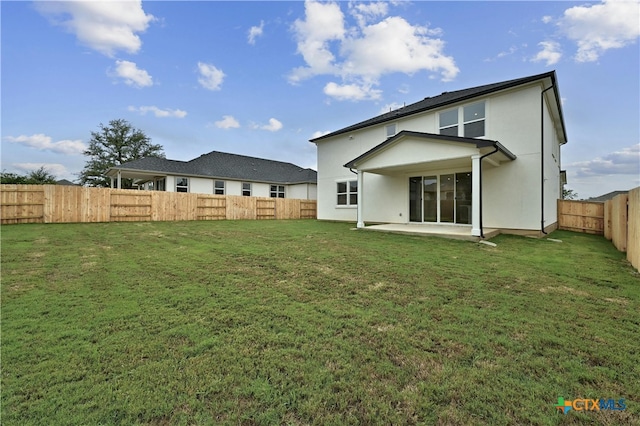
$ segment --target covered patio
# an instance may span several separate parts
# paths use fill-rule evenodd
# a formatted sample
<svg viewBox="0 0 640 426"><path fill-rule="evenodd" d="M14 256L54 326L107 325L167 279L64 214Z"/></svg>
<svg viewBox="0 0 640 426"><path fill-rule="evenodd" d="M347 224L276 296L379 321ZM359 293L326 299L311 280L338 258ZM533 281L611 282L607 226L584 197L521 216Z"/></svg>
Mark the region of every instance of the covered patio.
<svg viewBox="0 0 640 426"><path fill-rule="evenodd" d="M482 224L482 174L483 162L490 167L499 167L502 163L515 160L516 156L498 142L489 140L407 131L402 131L343 166L357 173L357 228L390 232L457 237L463 239L477 240L497 235L498 230L484 230ZM424 197L424 204L420 209L429 207L431 213L429 217L421 210L419 219L415 219L413 212L409 213L410 220L405 223L390 223L381 225L365 226L365 197L375 197L374 204L385 203L384 194L379 195L366 192L365 174L371 173L386 176L406 176L409 181L413 175L419 178L419 185L423 185L423 176L429 176L432 185L439 186L440 174L434 177L432 171L464 169L471 171L466 174L468 186L461 195L452 188L447 193L447 199L439 190L428 193L438 199ZM467 218L463 221L449 216L445 218L442 210L443 200L453 203L451 209L466 213L459 215ZM459 175L451 173L452 179L456 180ZM371 207L371 199L367 203ZM418 200L422 204L422 199Z"/></svg>

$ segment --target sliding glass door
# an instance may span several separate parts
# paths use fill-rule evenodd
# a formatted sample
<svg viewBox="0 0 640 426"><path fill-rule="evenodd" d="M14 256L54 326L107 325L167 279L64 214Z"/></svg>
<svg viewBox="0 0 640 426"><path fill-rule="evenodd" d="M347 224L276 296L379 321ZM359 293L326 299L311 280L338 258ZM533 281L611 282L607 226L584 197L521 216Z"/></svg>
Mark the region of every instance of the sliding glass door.
<svg viewBox="0 0 640 426"><path fill-rule="evenodd" d="M466 224L471 224L471 172L438 175L409 177L409 221L414 222L432 222Z"/></svg>

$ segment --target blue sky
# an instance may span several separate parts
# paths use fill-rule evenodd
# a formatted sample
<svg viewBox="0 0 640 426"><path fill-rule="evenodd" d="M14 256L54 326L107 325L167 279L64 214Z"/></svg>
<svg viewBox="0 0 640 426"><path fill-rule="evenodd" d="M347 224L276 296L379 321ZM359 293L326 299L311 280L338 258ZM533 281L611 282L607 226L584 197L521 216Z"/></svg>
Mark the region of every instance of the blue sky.
<svg viewBox="0 0 640 426"><path fill-rule="evenodd" d="M569 141L562 149L562 164L568 173L569 187L585 198L640 185L640 5L637 1L577 2L404 2L318 2L286 1L234 2L212 1L190 2L4 2L0 3L2 23L1 170L22 173L44 166L59 178L75 179L87 160L82 154L92 131L114 119L124 118L163 146L168 159L189 160L209 151L216 150L292 162L304 167L316 167L316 149L309 139L439 93L557 70Z"/></svg>

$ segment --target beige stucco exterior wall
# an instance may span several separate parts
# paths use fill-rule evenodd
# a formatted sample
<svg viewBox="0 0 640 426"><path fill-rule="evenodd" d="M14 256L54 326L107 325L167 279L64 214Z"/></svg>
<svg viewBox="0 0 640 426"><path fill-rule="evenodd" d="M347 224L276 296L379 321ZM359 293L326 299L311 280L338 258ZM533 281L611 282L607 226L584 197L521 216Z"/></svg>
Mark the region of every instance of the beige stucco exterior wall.
<svg viewBox="0 0 640 426"><path fill-rule="evenodd" d="M285 185L285 198L308 199L315 200L317 197L317 184L306 184ZM213 179L193 177L189 177L189 192L193 193L210 194L214 194L214 181L219 179ZM270 184L257 182L251 182L252 186L252 196L261 197L270 197ZM225 184L225 195L242 195L242 181L228 180L224 180ZM166 192L176 192L176 182L177 176L166 176Z"/></svg>
<svg viewBox="0 0 640 426"><path fill-rule="evenodd" d="M299 184L287 185L285 191L285 198L301 199L305 199L314 200L317 198L317 185L305 183L306 184Z"/></svg>
<svg viewBox="0 0 640 426"><path fill-rule="evenodd" d="M498 141L518 158L495 167L485 159L483 163L483 227L537 231L541 227L541 152L541 118L540 113L542 84L538 82L486 97L472 100L466 103L473 103L485 99L486 133L485 138ZM318 142L318 219L329 220L356 221L356 208L336 205L336 181L355 180L357 176L342 166L386 140L386 128L392 121L366 129L340 135ZM454 169L428 170L401 175L387 176L364 173L364 221L375 222L408 223L408 177L413 176L452 173L471 170L471 159L468 166ZM560 153L557 130L545 104L544 116L545 138L544 166L545 170L545 227L557 222L556 201L560 196L559 169ZM391 148L381 154L380 162L415 163L421 157L433 158L448 155L456 156L461 151L448 152L445 144L428 144L418 142L400 143L396 149ZM407 130L437 134L438 110L397 121L397 131ZM367 168L375 169L376 159L367 162ZM439 111L445 111L457 105L450 105Z"/></svg>

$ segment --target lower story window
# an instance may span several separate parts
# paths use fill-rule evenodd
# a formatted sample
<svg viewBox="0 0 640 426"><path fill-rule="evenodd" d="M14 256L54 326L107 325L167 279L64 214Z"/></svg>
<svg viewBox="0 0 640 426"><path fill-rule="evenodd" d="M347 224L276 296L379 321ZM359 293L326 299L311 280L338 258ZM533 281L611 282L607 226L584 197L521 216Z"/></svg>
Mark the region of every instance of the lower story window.
<svg viewBox="0 0 640 426"><path fill-rule="evenodd" d="M177 177L176 180L176 192L189 192L189 188L188 183L189 185L189 179L185 177Z"/></svg>
<svg viewBox="0 0 640 426"><path fill-rule="evenodd" d="M242 182L242 195L245 196L251 196L251 183L248 183L244 182L243 184Z"/></svg>
<svg viewBox="0 0 640 426"><path fill-rule="evenodd" d="M165 191L165 187L166 183L165 178L160 178L162 179L156 179L154 183L155 190L160 191Z"/></svg>
<svg viewBox="0 0 640 426"><path fill-rule="evenodd" d="M270 188L270 197L277 198L285 198L285 186L283 185L271 185Z"/></svg>
<svg viewBox="0 0 640 426"><path fill-rule="evenodd" d="M351 180L353 181L337 182L337 205L342 206L353 206L357 205L357 180Z"/></svg>
<svg viewBox="0 0 640 426"><path fill-rule="evenodd" d="M225 181L221 181L217 180L214 183L214 194L217 195L225 195Z"/></svg>

